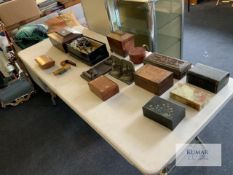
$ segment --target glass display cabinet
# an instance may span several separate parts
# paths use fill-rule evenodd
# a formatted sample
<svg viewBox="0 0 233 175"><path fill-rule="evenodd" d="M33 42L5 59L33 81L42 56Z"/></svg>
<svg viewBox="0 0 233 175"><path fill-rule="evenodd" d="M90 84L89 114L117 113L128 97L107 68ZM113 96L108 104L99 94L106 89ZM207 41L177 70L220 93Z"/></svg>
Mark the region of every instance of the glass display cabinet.
<svg viewBox="0 0 233 175"><path fill-rule="evenodd" d="M151 51L179 58L182 58L182 40L183 18L183 0L106 0L106 6L112 29L114 31L118 30L135 34L135 45L140 46L144 44L148 45Z"/></svg>

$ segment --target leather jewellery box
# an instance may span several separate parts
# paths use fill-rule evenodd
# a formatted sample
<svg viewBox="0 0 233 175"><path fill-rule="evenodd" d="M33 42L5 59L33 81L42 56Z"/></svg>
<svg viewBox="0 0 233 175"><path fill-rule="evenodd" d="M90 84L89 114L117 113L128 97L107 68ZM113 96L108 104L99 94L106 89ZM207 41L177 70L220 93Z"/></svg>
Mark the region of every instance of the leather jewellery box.
<svg viewBox="0 0 233 175"><path fill-rule="evenodd" d="M175 89L170 92L170 97L175 100L182 103L187 105L197 110L201 110L209 101L213 94L212 93L193 85L185 83L186 84L178 84L178 85Z"/></svg>
<svg viewBox="0 0 233 175"><path fill-rule="evenodd" d="M208 66L198 63L193 67L193 68L188 71L187 76L187 82L193 84L209 91L215 93L219 92L228 82L229 81L230 73L219 69Z"/></svg>
<svg viewBox="0 0 233 175"><path fill-rule="evenodd" d="M163 55L156 53L152 53L152 54L145 58L144 60L144 64L149 64L157 66L170 71L174 73L174 78L179 79L183 78L186 74L189 69L190 69L192 64L186 61L171 57Z"/></svg>
<svg viewBox="0 0 233 175"><path fill-rule="evenodd" d="M38 57L34 60L38 63L38 65L41 67L39 68L46 69L53 67L55 65L55 61L51 58L49 56L43 55Z"/></svg>
<svg viewBox="0 0 233 175"><path fill-rule="evenodd" d="M147 64L146 64L135 72L134 77L135 84L157 95L161 95L173 85L173 73L171 72L158 67Z"/></svg>
<svg viewBox="0 0 233 175"><path fill-rule="evenodd" d="M113 32L108 35L107 36L108 41L112 52L113 52L123 57L126 57L128 54L129 50L133 47L134 47L134 35L129 33L125 33L118 31L114 32Z"/></svg>
<svg viewBox="0 0 233 175"><path fill-rule="evenodd" d="M61 29L63 30L59 30L59 31L48 34L50 40L53 45L54 46L64 52L67 53L68 51L66 44L67 43L75 39L76 38L80 37L83 35L81 34L75 34L70 32L65 29Z"/></svg>
<svg viewBox="0 0 233 175"><path fill-rule="evenodd" d="M175 129L175 128L185 116L185 108L163 99L157 96L155 96L147 103L143 106L143 112L144 116L153 120L172 130Z"/></svg>
<svg viewBox="0 0 233 175"><path fill-rule="evenodd" d="M104 101L105 101L113 96L119 92L119 86L114 82L108 78L104 76L100 76L94 80L90 81L88 84L91 91L95 94L101 99Z"/></svg>
<svg viewBox="0 0 233 175"><path fill-rule="evenodd" d="M109 53L108 52L105 44L96 40L93 39L86 36L82 36L84 37L80 37L68 43L67 44L68 52L70 53L83 62L88 65L91 66L103 60L108 57L109 57Z"/></svg>

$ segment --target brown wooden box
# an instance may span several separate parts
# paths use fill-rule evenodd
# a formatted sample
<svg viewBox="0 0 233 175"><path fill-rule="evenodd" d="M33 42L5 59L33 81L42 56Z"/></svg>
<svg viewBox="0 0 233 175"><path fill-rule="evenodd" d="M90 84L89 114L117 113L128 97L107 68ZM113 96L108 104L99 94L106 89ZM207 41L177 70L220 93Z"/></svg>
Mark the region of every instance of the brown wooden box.
<svg viewBox="0 0 233 175"><path fill-rule="evenodd" d="M129 50L133 47L134 47L134 35L129 33L117 32L111 32L107 37L112 53L113 52L121 56L126 57L128 54Z"/></svg>
<svg viewBox="0 0 233 175"><path fill-rule="evenodd" d="M135 84L157 95L161 95L173 85L173 73L171 72L158 67L147 64L148 65L145 65L141 68L135 72L134 77Z"/></svg>
<svg viewBox="0 0 233 175"><path fill-rule="evenodd" d="M119 92L119 88L117 84L108 78L104 76L101 76L97 78L88 83L90 90L95 94L101 99L104 101L105 101L113 96Z"/></svg>
<svg viewBox="0 0 233 175"><path fill-rule="evenodd" d="M67 53L68 51L66 44L67 43L77 38L83 36L80 34L75 34L68 31L64 29L60 30L59 31L48 34L50 40L53 45L54 46L64 52Z"/></svg>

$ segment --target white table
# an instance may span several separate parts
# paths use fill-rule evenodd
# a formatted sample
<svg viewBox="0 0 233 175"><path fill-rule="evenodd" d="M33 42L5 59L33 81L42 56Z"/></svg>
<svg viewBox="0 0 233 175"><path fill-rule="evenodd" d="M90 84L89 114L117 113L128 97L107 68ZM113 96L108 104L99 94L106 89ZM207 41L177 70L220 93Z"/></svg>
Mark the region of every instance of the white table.
<svg viewBox="0 0 233 175"><path fill-rule="evenodd" d="M19 55L26 67L54 92L99 134L110 144L126 159L134 166L140 170L143 174L157 174L168 164L175 159L176 151L176 144L189 143L194 139L215 116L230 99L233 95L233 80L231 77L229 82L218 94L213 96L210 102L199 112L186 106L186 116L176 128L172 131L155 122L144 117L142 111L142 106L155 95L133 84L129 86L111 77L120 87L120 93L105 102L102 101L89 90L87 82L80 77L80 74L90 68L89 67L70 56L53 47L48 39L44 41L20 52ZM52 71L56 69L63 59L70 59L74 61L78 64L78 68L73 68L61 76L53 76ZM55 59L57 66L48 70L41 70L34 60L38 56L45 54ZM87 35L103 42L107 42L105 37L101 36L89 31L84 31ZM170 89L161 97L168 100ZM180 81L186 81L184 79Z"/></svg>

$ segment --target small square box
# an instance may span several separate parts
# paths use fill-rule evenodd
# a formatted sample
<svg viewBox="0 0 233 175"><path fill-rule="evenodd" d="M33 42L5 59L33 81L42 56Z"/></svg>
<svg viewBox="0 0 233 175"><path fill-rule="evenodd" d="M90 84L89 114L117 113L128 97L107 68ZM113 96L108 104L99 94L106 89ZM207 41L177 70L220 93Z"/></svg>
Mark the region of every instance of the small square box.
<svg viewBox="0 0 233 175"><path fill-rule="evenodd" d="M195 66L189 70L187 74L187 82L193 84L209 91L215 93L219 92L228 82L229 81L230 73L222 70L205 65L198 63Z"/></svg>
<svg viewBox="0 0 233 175"><path fill-rule="evenodd" d="M59 30L59 31L48 34L50 40L53 45L57 48L66 53L68 52L68 50L66 44L67 43L75 39L76 38L80 37L83 35L81 34L76 34L72 33L65 29L63 29Z"/></svg>
<svg viewBox="0 0 233 175"><path fill-rule="evenodd" d="M35 60L42 69L47 69L53 67L55 65L55 61L51 58L49 56L43 55L38 57L35 59Z"/></svg>
<svg viewBox="0 0 233 175"><path fill-rule="evenodd" d="M104 76L101 76L97 78L88 83L90 90L95 94L101 99L104 101L105 101L113 96L119 92L119 88L117 84L108 78Z"/></svg>
<svg viewBox="0 0 233 175"><path fill-rule="evenodd" d="M149 102L143 106L143 112L144 116L149 118L159 123L172 130L174 129L185 116L185 108L168 101L161 98L157 96L154 96Z"/></svg>
<svg viewBox="0 0 233 175"><path fill-rule="evenodd" d="M134 47L134 35L129 33L125 33L118 31L110 33L107 37L112 53L113 52L123 57L125 57L127 56L130 49Z"/></svg>
<svg viewBox="0 0 233 175"><path fill-rule="evenodd" d="M157 95L161 95L173 85L173 73L171 72L158 67L147 64L135 72L134 77L135 84Z"/></svg>

